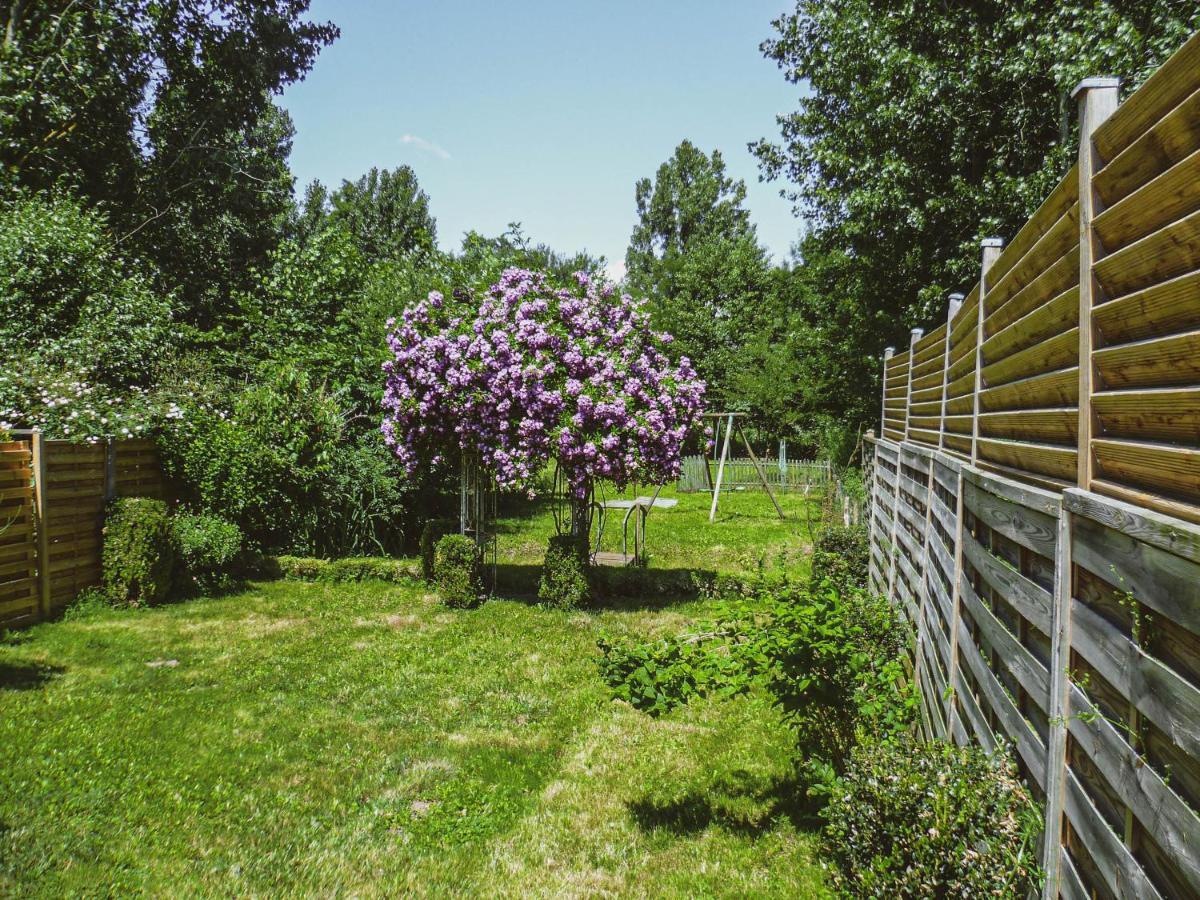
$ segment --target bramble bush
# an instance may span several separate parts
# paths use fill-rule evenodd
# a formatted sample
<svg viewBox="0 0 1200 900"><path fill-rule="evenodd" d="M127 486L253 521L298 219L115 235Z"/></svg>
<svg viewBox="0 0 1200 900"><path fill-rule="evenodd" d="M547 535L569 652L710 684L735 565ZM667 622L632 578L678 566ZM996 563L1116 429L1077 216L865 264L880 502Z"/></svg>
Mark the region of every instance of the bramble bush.
<svg viewBox="0 0 1200 900"><path fill-rule="evenodd" d="M846 896L893 898L965 897L1021 898L1036 892L1041 876L1037 863L1038 838L1042 825L1041 813L1017 775L1014 764L1003 748L991 756L978 747L959 747L942 741L922 742L908 740L889 743L864 743L854 751L846 774L834 783L824 812L826 844L838 868L834 875L836 885Z"/></svg>
<svg viewBox="0 0 1200 900"><path fill-rule="evenodd" d="M113 500L107 509L103 531L102 560L103 593L111 604L119 606L149 606L162 602L169 592L176 555L175 538L165 502L148 498L132 497Z"/></svg>
<svg viewBox="0 0 1200 900"><path fill-rule="evenodd" d="M239 584L236 572L242 548L242 535L238 526L213 515L179 513L171 519L177 551L177 582L185 592L207 595L228 592Z"/></svg>
<svg viewBox="0 0 1200 900"><path fill-rule="evenodd" d="M480 604L484 595L481 554L473 539L461 534L444 535L437 543L435 557L435 581L439 597L448 606L458 608L470 608Z"/></svg>
<svg viewBox="0 0 1200 900"><path fill-rule="evenodd" d="M586 535L557 534L550 537L539 582L538 599L544 606L561 609L576 609L584 606L589 602L591 595L588 568Z"/></svg>
<svg viewBox="0 0 1200 900"><path fill-rule="evenodd" d="M714 619L694 633L635 646L602 641L601 675L615 695L650 713L664 713L700 694L736 695L760 686L768 691L797 735L799 749L836 771L842 771L857 740L867 735L886 740L906 730L913 720L915 700L905 682L901 655L903 644L901 623L888 601L859 590L839 592L824 585L815 589L786 582L722 602Z"/></svg>

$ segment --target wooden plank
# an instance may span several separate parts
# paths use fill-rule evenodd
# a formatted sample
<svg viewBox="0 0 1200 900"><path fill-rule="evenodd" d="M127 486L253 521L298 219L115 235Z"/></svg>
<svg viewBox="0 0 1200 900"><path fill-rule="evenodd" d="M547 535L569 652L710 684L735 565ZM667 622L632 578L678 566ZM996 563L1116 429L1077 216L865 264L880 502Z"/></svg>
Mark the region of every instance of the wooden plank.
<svg viewBox="0 0 1200 900"><path fill-rule="evenodd" d="M1106 780L1123 802L1169 854L1193 891L1200 895L1200 853L1195 852L1200 843L1200 819L1167 785L1153 768L1145 765L1108 720L1101 716L1081 690L1073 685L1071 691L1072 709L1080 712L1070 718L1068 725L1072 737L1102 771Z"/></svg>
<svg viewBox="0 0 1200 900"><path fill-rule="evenodd" d="M1062 500L1057 492L1036 488L1022 482L996 476L964 467L962 471L964 480L984 490L1018 505L1043 514L1052 518L1058 518L1062 505Z"/></svg>
<svg viewBox="0 0 1200 900"><path fill-rule="evenodd" d="M955 687L956 704L966 713L966 717L971 726L976 742L988 752L994 752L996 745L996 739L983 716L976 699L969 687L961 670Z"/></svg>
<svg viewBox="0 0 1200 900"><path fill-rule="evenodd" d="M1105 438L1092 441L1098 476L1113 481L1144 487L1193 502L1200 497L1200 450L1167 444Z"/></svg>
<svg viewBox="0 0 1200 900"><path fill-rule="evenodd" d="M1024 439L1040 443L1070 444L1075 442L1078 425L1078 410L1074 408L1055 408L1038 410L1023 410L985 413L980 415L980 432L982 436L1012 439Z"/></svg>
<svg viewBox="0 0 1200 900"><path fill-rule="evenodd" d="M1024 618L1045 635L1052 636L1052 597L1050 593L1019 572L1006 566L988 551L969 533L963 533L963 556L979 574L986 584L1002 596Z"/></svg>
<svg viewBox="0 0 1200 900"><path fill-rule="evenodd" d="M1093 398L1093 409L1097 422L1099 436L1151 441L1173 441L1195 445L1200 444L1200 387L1140 389L1097 392Z"/></svg>
<svg viewBox="0 0 1200 900"><path fill-rule="evenodd" d="M1073 367L1035 376L984 390L980 398L980 411L984 412L1028 408L1071 407L1077 405L1079 390L1078 367Z"/></svg>
<svg viewBox="0 0 1200 900"><path fill-rule="evenodd" d="M991 316L1022 289L1030 285L1076 245L1079 238L1079 226L1080 206L1077 202L1065 210L1057 221L1043 234L1020 262L997 282L994 289L989 289L985 305L986 315Z"/></svg>
<svg viewBox="0 0 1200 900"><path fill-rule="evenodd" d="M1057 886L1058 890L1050 896L1056 896L1060 892L1064 900L1091 900L1091 894L1087 891L1066 847L1057 847L1060 856L1059 867L1059 882Z"/></svg>
<svg viewBox="0 0 1200 900"><path fill-rule="evenodd" d="M1187 42L1147 79L1145 83L1095 132L1094 139L1097 148L1105 159L1112 159L1150 129L1198 88L1197 75L1200 71L1200 38L1194 34Z"/></svg>
<svg viewBox="0 0 1200 900"><path fill-rule="evenodd" d="M1195 211L1200 208L1200 151L1197 151L1097 216L1094 225L1101 242L1108 252L1113 252Z"/></svg>
<svg viewBox="0 0 1200 900"><path fill-rule="evenodd" d="M995 462L1017 470L1069 480L1076 472L1077 452L1075 448L1059 445L988 438L979 438L978 443L979 459Z"/></svg>
<svg viewBox="0 0 1200 900"><path fill-rule="evenodd" d="M1160 387L1195 384L1200 381L1200 330L1146 339L1099 349L1092 355L1105 389L1124 389L1136 387Z"/></svg>
<svg viewBox="0 0 1200 900"><path fill-rule="evenodd" d="M1020 642L1003 624L978 596L968 579L964 578L960 586L964 605L975 623L1007 669L1043 711L1047 711L1050 687L1048 670Z"/></svg>
<svg viewBox="0 0 1200 900"><path fill-rule="evenodd" d="M985 340L983 350L984 363L988 364L1034 346L1072 329L1078 325L1078 284L1075 284L1032 310Z"/></svg>
<svg viewBox="0 0 1200 900"><path fill-rule="evenodd" d="M1095 308L1094 319L1098 330L1108 345L1159 337L1182 331L1193 331L1200 327L1200 269L1139 291L1109 301Z"/></svg>
<svg viewBox="0 0 1200 900"><path fill-rule="evenodd" d="M1200 528L1120 500L1102 497L1092 493L1071 489L1063 495L1063 506L1075 514L1086 517L1135 541L1144 543L1200 565Z"/></svg>
<svg viewBox="0 0 1200 900"><path fill-rule="evenodd" d="M958 646L960 657L966 661L986 701L1038 785L1044 789L1046 772L1046 748L1042 745L1039 737L1025 720L991 669L987 666L964 623L960 623L960 630Z"/></svg>
<svg viewBox="0 0 1200 900"><path fill-rule="evenodd" d="M1106 165L1095 177L1093 186L1107 206L1112 206L1138 188L1185 159L1200 146L1200 89L1183 101Z"/></svg>
<svg viewBox="0 0 1200 900"><path fill-rule="evenodd" d="M1177 747L1200 761L1200 690L1144 651L1085 603L1075 599L1072 604L1072 647L1143 714L1155 723Z"/></svg>
<svg viewBox="0 0 1200 900"><path fill-rule="evenodd" d="M1053 558L1055 553L1056 531L1055 519L1048 515L1019 505L980 488L967 479L968 472L964 471L963 494L965 507L983 523L1013 541L1047 558Z"/></svg>
<svg viewBox="0 0 1200 900"><path fill-rule="evenodd" d="M1036 244L1078 199L1078 170L1074 165L1053 189L1042 204L1027 221L997 260L993 275L994 280L1002 278L1023 259Z"/></svg>
<svg viewBox="0 0 1200 900"><path fill-rule="evenodd" d="M1076 367L1079 359L1079 333L1077 328L1073 328L1039 344L1032 346L1001 359L983 369L982 380L986 386L992 387L1030 378L1047 372Z"/></svg>
<svg viewBox="0 0 1200 900"><path fill-rule="evenodd" d="M1064 808L1073 829L1106 881L1108 889L1118 897L1151 900L1161 900L1162 896L1150 881L1128 849L1106 824L1103 816L1083 788L1073 771L1066 772Z"/></svg>
<svg viewBox="0 0 1200 900"><path fill-rule="evenodd" d="M1105 526L1084 515L1076 515L1073 522L1072 550L1075 562L1108 582L1123 581L1116 587L1132 592L1139 602L1155 610L1190 631L1200 634L1200 565L1155 546ZM1119 577L1113 575L1114 568Z"/></svg>
<svg viewBox="0 0 1200 900"><path fill-rule="evenodd" d="M1031 313L1066 292L1076 289L1079 283L1079 249L1077 245L1070 248L1066 253L1019 291L1003 306L991 313L985 323L984 337L990 339Z"/></svg>
<svg viewBox="0 0 1200 900"><path fill-rule="evenodd" d="M1200 264L1200 210L1158 230L1097 261L1092 269L1108 295L1115 297L1136 291L1195 270Z"/></svg>

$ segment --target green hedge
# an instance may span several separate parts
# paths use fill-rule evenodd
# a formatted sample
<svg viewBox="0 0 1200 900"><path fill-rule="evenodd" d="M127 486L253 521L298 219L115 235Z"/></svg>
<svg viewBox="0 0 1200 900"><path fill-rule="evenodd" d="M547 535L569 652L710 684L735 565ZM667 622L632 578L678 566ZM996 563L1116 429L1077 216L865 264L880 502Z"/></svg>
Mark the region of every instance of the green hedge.
<svg viewBox="0 0 1200 900"><path fill-rule="evenodd" d="M243 541L241 530L235 525L215 516L206 515L178 514L171 519L178 551L176 582L184 593L213 594L230 591L238 586L237 569Z"/></svg>
<svg viewBox="0 0 1200 900"><path fill-rule="evenodd" d="M435 581L440 598L448 607L467 608L478 605L484 597L481 554L474 541L465 535L453 534L444 536L437 542L435 558Z"/></svg>
<svg viewBox="0 0 1200 900"><path fill-rule="evenodd" d="M348 558L332 560L306 557L279 556L275 557L264 557L254 571L255 577L343 583L370 580L408 584L419 582L421 577L415 561L377 557Z"/></svg>
<svg viewBox="0 0 1200 900"><path fill-rule="evenodd" d="M591 588L589 580L586 537L563 534L556 534L550 538L539 583L538 598L543 605L554 608L573 609L586 605L591 598Z"/></svg>
<svg viewBox="0 0 1200 900"><path fill-rule="evenodd" d="M108 602L120 606L147 606L163 602L170 590L177 551L174 533L165 502L148 498L122 498L109 503L103 528L102 569L103 592Z"/></svg>

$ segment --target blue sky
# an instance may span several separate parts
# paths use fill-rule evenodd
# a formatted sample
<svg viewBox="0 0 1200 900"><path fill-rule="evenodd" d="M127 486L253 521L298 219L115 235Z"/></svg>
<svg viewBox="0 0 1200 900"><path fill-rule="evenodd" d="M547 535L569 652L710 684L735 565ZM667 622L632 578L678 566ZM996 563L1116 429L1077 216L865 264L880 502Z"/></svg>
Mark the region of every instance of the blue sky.
<svg viewBox="0 0 1200 900"><path fill-rule="evenodd" d="M313 0L312 16L339 24L342 38L322 52L306 81L290 87L281 99L298 128L291 163L300 189L315 177L332 186L376 166L411 165L430 198L443 248L457 247L468 228L496 235L511 221L520 221L529 236L563 251L585 250L621 261L635 220L634 182L651 175L684 137L706 150L721 149L731 175L747 181L749 207L761 240L777 260L785 258L799 227L777 185L759 183L757 164L746 148L747 141L778 135L775 116L795 108L799 92L757 48L771 34L770 21L788 6L785 0L598 0L571 3L560 0L429 0L402 3L385 0Z"/></svg>

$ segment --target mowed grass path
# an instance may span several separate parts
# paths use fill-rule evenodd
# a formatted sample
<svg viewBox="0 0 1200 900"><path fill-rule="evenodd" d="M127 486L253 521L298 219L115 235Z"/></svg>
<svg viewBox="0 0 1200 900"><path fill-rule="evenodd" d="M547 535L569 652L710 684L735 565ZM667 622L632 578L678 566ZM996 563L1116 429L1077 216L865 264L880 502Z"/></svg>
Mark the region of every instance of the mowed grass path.
<svg viewBox="0 0 1200 900"><path fill-rule="evenodd" d="M705 611L701 603L563 613L512 600L494 600L474 611L448 611L421 587L372 584L330 585L283 582L259 585L236 596L171 605L148 611L109 611L35 628L0 641L0 894L25 897L139 892L161 895L676 896L823 896L817 841L783 804L790 737L766 704L757 700L699 704L657 721L608 700L594 669L595 641L602 632L644 634L677 629Z"/></svg>

